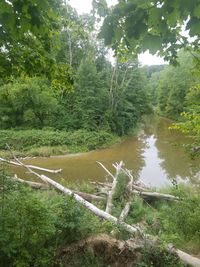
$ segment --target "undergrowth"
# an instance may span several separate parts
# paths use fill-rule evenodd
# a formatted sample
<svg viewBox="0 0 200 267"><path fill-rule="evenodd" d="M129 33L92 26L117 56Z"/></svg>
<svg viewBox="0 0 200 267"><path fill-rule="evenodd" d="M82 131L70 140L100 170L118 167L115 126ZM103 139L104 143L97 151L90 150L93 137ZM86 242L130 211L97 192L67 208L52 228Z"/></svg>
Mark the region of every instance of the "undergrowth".
<svg viewBox="0 0 200 267"><path fill-rule="evenodd" d="M25 130L17 130L15 129L11 130L0 130L0 145L1 155L7 156L9 154L6 150L6 145L8 143L17 156L19 154L27 156L46 156L62 154L81 152L92 150L109 146L119 141L119 138L112 134L102 130L97 132L84 130L79 130L72 132L61 131L49 129L37 130L39 129Z"/></svg>
<svg viewBox="0 0 200 267"><path fill-rule="evenodd" d="M59 266L63 265L56 256L58 249L93 235L100 233L112 234L116 238L125 240L131 237L130 235L108 222L98 218L70 197L65 196L56 193L52 190L45 192L33 191L28 187L14 182L8 178L4 170L0 171L0 266L17 267L34 267ZM172 202L156 201L148 204L138 197L134 197L126 222L130 224L138 224L147 233L158 237L162 246L155 248L146 247L142 253L143 257L137 267L183 267L176 257L170 255L163 249L169 242L176 246L191 253L199 253L200 249L200 224L199 220L200 216L200 198L198 190L187 186L180 185L175 188L165 190L171 191L175 194L180 197L180 201ZM122 174L114 197L113 215L119 217L120 213L126 202L125 185L127 182ZM70 266L107 266L103 260L96 258L88 251L75 259L75 264ZM91 193L95 192L91 185L86 185L68 184L67 187ZM102 203L98 206L104 210L106 204Z"/></svg>

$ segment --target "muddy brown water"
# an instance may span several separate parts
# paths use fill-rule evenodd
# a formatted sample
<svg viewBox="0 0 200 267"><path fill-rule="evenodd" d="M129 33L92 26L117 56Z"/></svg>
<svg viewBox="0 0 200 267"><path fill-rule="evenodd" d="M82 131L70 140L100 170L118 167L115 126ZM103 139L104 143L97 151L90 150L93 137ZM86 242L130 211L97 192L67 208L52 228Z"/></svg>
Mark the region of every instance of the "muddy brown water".
<svg viewBox="0 0 200 267"><path fill-rule="evenodd" d="M48 174L48 176L60 182L63 180L72 181L79 183L83 181L104 181L108 178L105 177L105 171L95 162L98 161L102 162L111 172L115 172L111 164L123 160L127 169L133 170L134 176L141 179L142 181L151 186L160 187L167 184L171 184L177 181L182 181L196 183L200 183L200 160L192 160L180 145L187 141L186 137L179 133L168 129L171 122L170 120L164 118L154 117L146 127L139 133L137 137L128 138L121 143L106 149L97 150L85 153L46 158L37 158L25 160L26 163L53 169L63 169L62 174L53 175ZM31 179L20 167L13 167L12 169L19 177Z"/></svg>

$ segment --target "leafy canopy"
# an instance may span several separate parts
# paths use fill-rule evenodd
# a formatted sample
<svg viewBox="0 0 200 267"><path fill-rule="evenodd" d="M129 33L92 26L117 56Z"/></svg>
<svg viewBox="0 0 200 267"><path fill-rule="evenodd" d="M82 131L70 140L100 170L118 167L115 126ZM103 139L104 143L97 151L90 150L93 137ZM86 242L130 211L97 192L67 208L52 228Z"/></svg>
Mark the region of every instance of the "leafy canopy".
<svg viewBox="0 0 200 267"><path fill-rule="evenodd" d="M170 60L171 63L176 63L177 52L180 48L189 46L197 50L200 42L200 0L178 0L174 1L170 0L119 0L117 5L107 11L100 34L100 37L104 38L106 45L110 45L114 50L123 53L130 51L137 54L149 50L153 55L157 52L164 57L165 60ZM187 30L189 37L195 37L191 40L182 35L182 31L183 27ZM94 1L99 10L102 6L102 1Z"/></svg>
<svg viewBox="0 0 200 267"><path fill-rule="evenodd" d="M37 73L44 73L46 69L50 67L53 62L52 54L51 56L50 53L52 43L52 39L55 35L60 27L60 21L61 19L60 14L62 7L62 0L28 0L24 1L18 0L13 0L9 1L3 0L0 3L0 66L1 64L0 73L3 76L7 76L12 72L18 75L21 71L25 72L29 75Z"/></svg>

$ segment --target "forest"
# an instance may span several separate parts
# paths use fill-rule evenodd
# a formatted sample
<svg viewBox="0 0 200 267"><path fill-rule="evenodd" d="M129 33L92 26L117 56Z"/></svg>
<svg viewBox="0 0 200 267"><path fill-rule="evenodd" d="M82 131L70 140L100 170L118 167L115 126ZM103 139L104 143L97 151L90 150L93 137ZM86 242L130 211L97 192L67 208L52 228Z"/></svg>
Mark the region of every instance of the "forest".
<svg viewBox="0 0 200 267"><path fill-rule="evenodd" d="M172 181L172 185L160 189L147 187L133 175L134 170L127 170L123 157L119 163L113 161L114 175L102 162L97 162L107 178L102 183L98 181L77 183L64 179L56 182L45 173L61 172L53 166L49 169L26 164L25 158L63 156L109 148L130 138L137 137L147 123L150 116L170 119L170 131L184 135L186 140L182 146L185 156L199 163L200 143L200 0L178 0L174 1L164 0L119 0L117 4L110 7L105 0L93 0L91 13L80 15L67 1L57 0L1 0L0 5L0 267L92 266L175 267L200 266L200 209L199 180L196 184ZM167 64L146 66L140 63L138 55L146 51L163 58ZM17 165L38 178L32 179L18 177L12 170L11 165Z"/></svg>

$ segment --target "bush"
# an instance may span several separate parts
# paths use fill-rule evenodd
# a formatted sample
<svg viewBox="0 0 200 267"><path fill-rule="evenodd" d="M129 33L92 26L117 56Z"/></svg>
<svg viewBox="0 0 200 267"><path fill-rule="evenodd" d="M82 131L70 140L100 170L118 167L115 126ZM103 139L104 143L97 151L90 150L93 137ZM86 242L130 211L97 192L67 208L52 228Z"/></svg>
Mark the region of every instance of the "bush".
<svg viewBox="0 0 200 267"><path fill-rule="evenodd" d="M112 228L111 224L107 222L100 222L100 220L83 207L75 202L72 198L56 194L54 191L46 192L36 192L23 185L19 185L11 181L6 176L1 170L0 175L0 266L13 267L40 267L53 266L56 254L59 247L87 237L91 234L103 232L110 232Z"/></svg>

